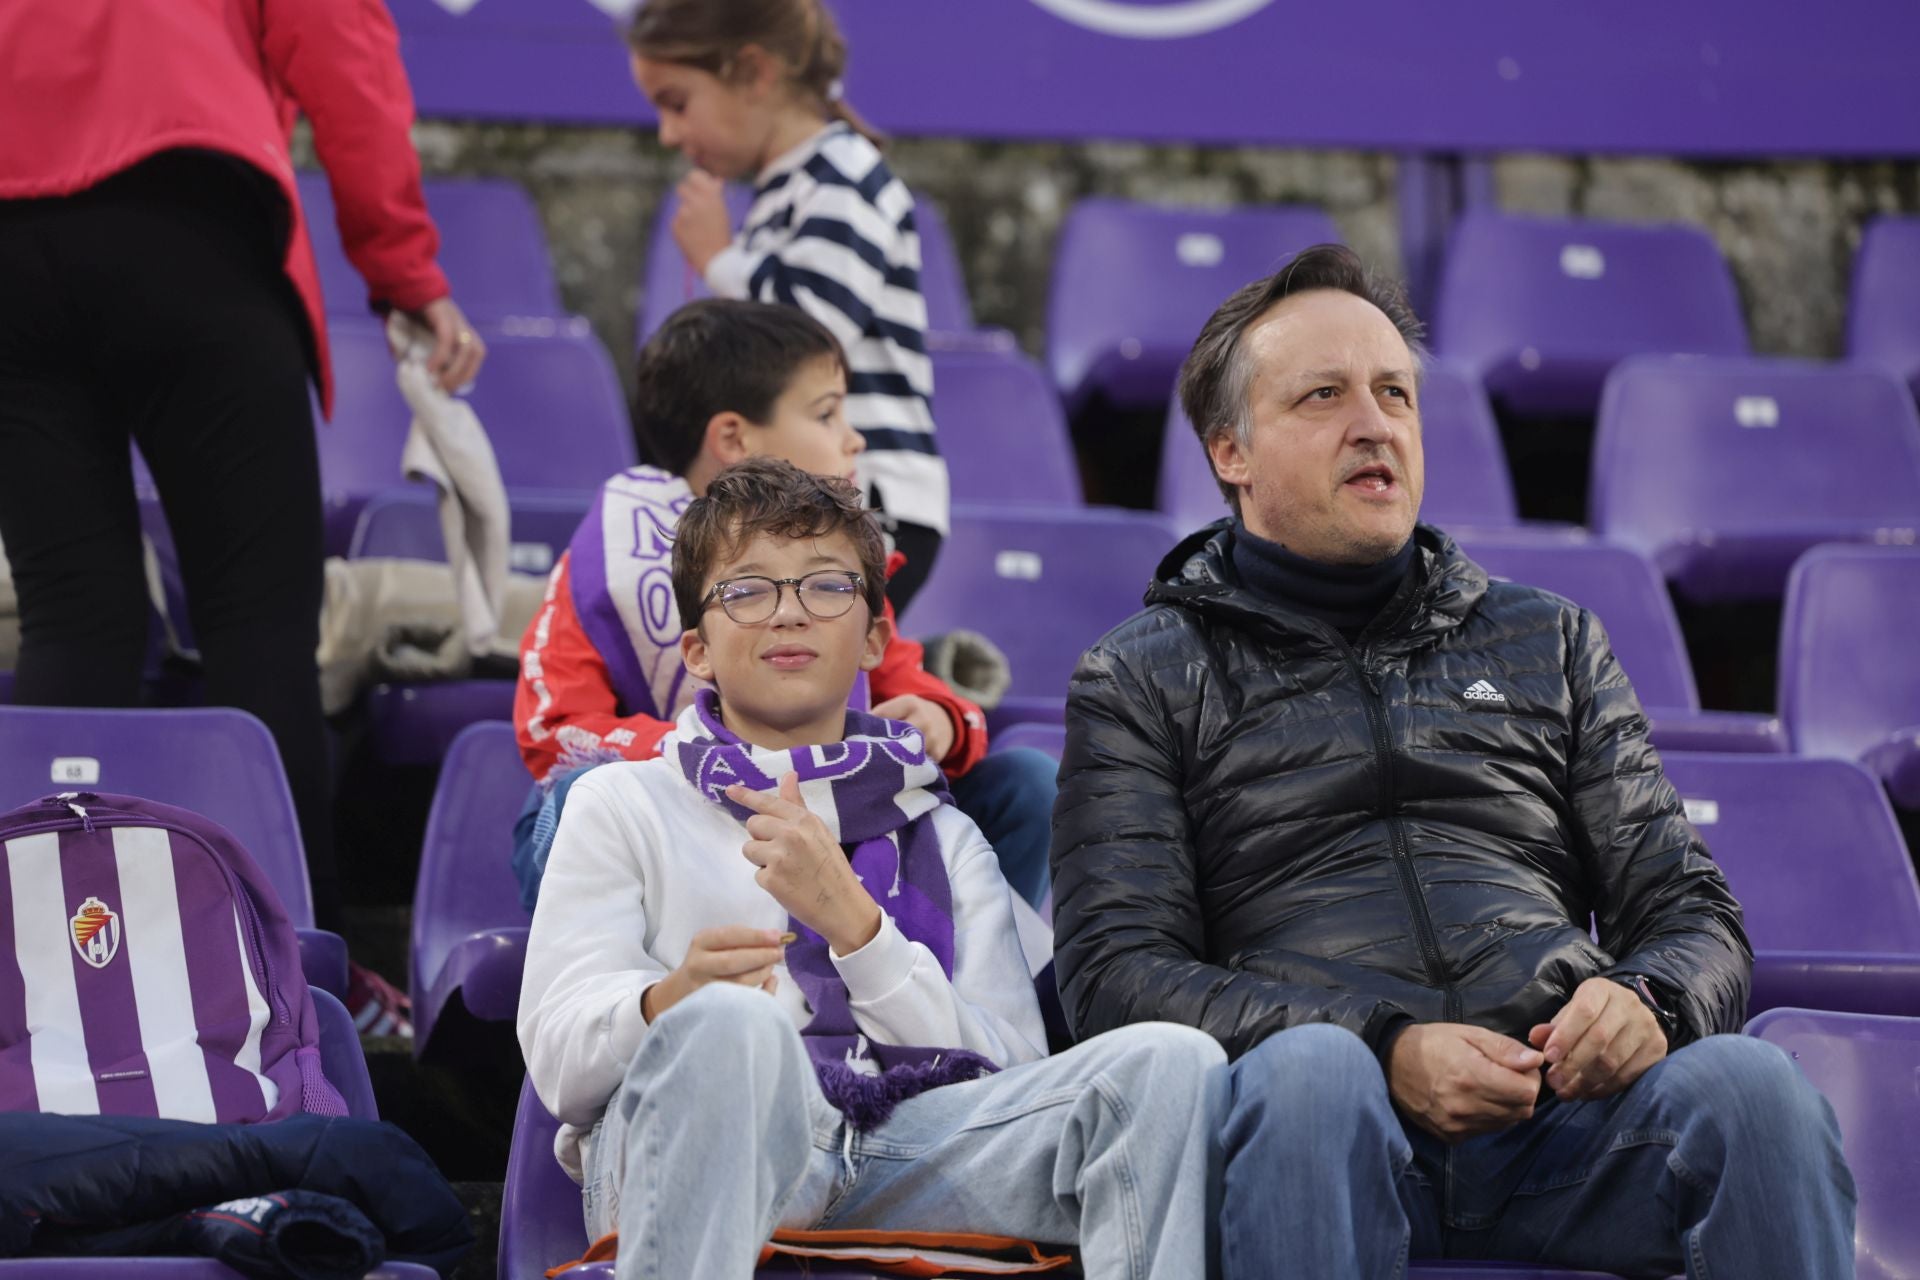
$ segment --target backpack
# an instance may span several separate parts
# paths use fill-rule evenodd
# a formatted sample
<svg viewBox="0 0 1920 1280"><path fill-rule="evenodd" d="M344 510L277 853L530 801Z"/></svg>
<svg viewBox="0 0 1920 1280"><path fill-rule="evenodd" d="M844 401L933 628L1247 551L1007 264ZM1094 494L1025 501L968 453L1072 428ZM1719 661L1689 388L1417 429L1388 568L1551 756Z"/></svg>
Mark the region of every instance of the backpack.
<svg viewBox="0 0 1920 1280"><path fill-rule="evenodd" d="M70 791L0 814L0 1111L149 1116L214 1123L248 1123L296 1114L346 1115L346 1105L321 1070L317 1015L300 966L296 936L277 895L250 855L229 832L196 813L143 799Z"/></svg>

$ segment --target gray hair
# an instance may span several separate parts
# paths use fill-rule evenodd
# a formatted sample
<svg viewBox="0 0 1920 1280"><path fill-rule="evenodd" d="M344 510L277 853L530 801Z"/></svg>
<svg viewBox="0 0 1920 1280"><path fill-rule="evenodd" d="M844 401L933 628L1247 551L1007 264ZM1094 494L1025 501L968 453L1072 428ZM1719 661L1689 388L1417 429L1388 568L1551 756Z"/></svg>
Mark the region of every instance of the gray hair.
<svg viewBox="0 0 1920 1280"><path fill-rule="evenodd" d="M1386 315L1407 343L1419 375L1425 364L1424 330L1399 283L1369 271L1355 252L1339 244L1319 244L1301 251L1274 274L1244 286L1229 297L1207 321L1183 365L1177 386L1181 406L1212 463L1210 445L1214 439L1230 430L1244 449L1251 441L1250 401L1254 367L1244 350L1243 335L1278 302L1297 294L1326 289L1348 292L1373 304ZM1224 497L1237 516L1240 510L1237 488L1217 479Z"/></svg>

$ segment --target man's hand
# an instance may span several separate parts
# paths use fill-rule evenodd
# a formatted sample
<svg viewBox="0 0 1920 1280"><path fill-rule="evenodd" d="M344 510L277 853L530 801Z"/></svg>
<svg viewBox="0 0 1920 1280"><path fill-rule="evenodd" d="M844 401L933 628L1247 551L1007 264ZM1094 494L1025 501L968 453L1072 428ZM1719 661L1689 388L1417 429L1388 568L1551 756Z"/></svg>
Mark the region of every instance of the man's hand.
<svg viewBox="0 0 1920 1280"><path fill-rule="evenodd" d="M1394 1101L1412 1121L1449 1143L1504 1129L1531 1117L1539 1092L1539 1070L1545 1061L1541 1052L1490 1030L1463 1024L1435 1023L1411 1025L1394 1040L1389 1058L1389 1090Z"/></svg>
<svg viewBox="0 0 1920 1280"><path fill-rule="evenodd" d="M1668 1053L1668 1042L1658 1020L1633 990L1606 977L1593 977L1580 984L1570 1001L1548 1022L1531 1028L1527 1041L1542 1052L1548 1065L1547 1083L1564 1102L1606 1098L1625 1090Z"/></svg>
<svg viewBox="0 0 1920 1280"><path fill-rule="evenodd" d="M754 879L796 918L821 935L837 955L845 956L865 945L878 933L882 920L881 909L856 876L842 847L835 842L823 822L806 808L800 795L797 774L789 772L780 779L778 795L755 791L737 784L727 789L728 798L755 812L745 823L750 839L742 848L743 855L760 868Z"/></svg>
<svg viewBox="0 0 1920 1280"><path fill-rule="evenodd" d="M407 314L432 334L434 344L427 360L427 369L443 390L452 393L474 381L486 356L486 345L473 330L461 310L451 298L441 298L429 303L419 311Z"/></svg>
<svg viewBox="0 0 1920 1280"><path fill-rule="evenodd" d="M724 198L724 184L716 177L702 170L694 170L683 177L676 190L678 205L671 226L672 235L689 265L703 276L711 259L729 245L733 236Z"/></svg>
<svg viewBox="0 0 1920 1280"><path fill-rule="evenodd" d="M882 718L909 723L922 735L928 759L937 765L951 752L956 738L956 731L951 717L943 706L923 697L909 694L894 697L874 707L871 713Z"/></svg>
<svg viewBox="0 0 1920 1280"><path fill-rule="evenodd" d="M668 977L647 988L642 997L643 1015L649 1023L702 986L718 982L728 982L773 992L778 984L773 970L781 961L784 953L778 932L739 926L723 926L704 930L694 935L684 960Z"/></svg>

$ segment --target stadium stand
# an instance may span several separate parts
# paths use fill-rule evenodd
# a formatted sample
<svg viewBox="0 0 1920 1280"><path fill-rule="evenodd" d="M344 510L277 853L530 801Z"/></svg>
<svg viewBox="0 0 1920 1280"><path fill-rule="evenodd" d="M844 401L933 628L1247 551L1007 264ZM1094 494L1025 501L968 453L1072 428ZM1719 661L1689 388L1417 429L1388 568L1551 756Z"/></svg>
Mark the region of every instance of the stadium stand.
<svg viewBox="0 0 1920 1280"><path fill-rule="evenodd" d="M1342 238L1331 220L1318 208L1287 206L1217 210L1179 208L1092 197L1076 203L1062 225L1056 247L1048 303L1048 365L1071 416L1096 392L1115 405L1132 408L1158 407L1169 398L1180 365L1209 314L1234 290L1269 272L1297 250Z"/></svg>
<svg viewBox="0 0 1920 1280"><path fill-rule="evenodd" d="M1451 234L1432 322L1436 354L1459 361L1481 379L1495 404L1521 417L1592 414L1608 371L1626 356L1647 352L1742 356L1750 348L1733 276L1712 240L1698 228L1523 217L1476 209L1463 215Z"/></svg>
<svg viewBox="0 0 1920 1280"><path fill-rule="evenodd" d="M1920 810L1920 664L1912 647L1920 629L1920 548L1827 545L1814 548L1796 563L1789 581L1782 629L1779 704L1798 752L1860 761L1881 780L1901 809Z"/></svg>
<svg viewBox="0 0 1920 1280"><path fill-rule="evenodd" d="M1794 559L1820 542L1913 542L1920 533L1920 418L1906 389L1890 375L1874 369L1773 360L1696 360L1650 357L1626 361L1608 379L1594 445L1591 507L1595 532L1648 554L1681 597L1698 602L1779 599Z"/></svg>
<svg viewBox="0 0 1920 1280"><path fill-rule="evenodd" d="M1912 284L1920 275L1920 218L1887 216L1874 219L1864 230L1854 264L1846 346L1850 359L1883 367L1905 381L1916 396L1920 396L1920 298Z"/></svg>
<svg viewBox="0 0 1920 1280"><path fill-rule="evenodd" d="M1084 504L1065 417L1042 369L1009 342L1001 349L934 350L933 358L940 451L947 464L953 500L960 503L1014 505L1030 503L1046 506L1075 508Z"/></svg>

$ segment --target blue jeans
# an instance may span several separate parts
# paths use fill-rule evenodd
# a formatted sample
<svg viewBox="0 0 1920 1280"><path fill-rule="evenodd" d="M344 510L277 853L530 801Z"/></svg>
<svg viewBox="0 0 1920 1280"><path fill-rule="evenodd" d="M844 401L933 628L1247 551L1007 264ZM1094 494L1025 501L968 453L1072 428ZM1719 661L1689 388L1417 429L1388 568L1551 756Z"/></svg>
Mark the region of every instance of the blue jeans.
<svg viewBox="0 0 1920 1280"><path fill-rule="evenodd" d="M958 808L975 822L995 851L1002 873L1016 893L1037 910L1048 895L1052 809L1057 791L1057 763L1047 753L1031 748L1015 748L985 756L971 771L949 784Z"/></svg>
<svg viewBox="0 0 1920 1280"><path fill-rule="evenodd" d="M1016 748L985 757L963 777L949 783L957 806L978 825L996 853L1003 875L1017 893L1038 911L1048 892L1052 808L1056 792L1057 765L1049 754L1030 748ZM551 848L552 839L570 787L585 768L554 774L550 793L535 783L514 826L511 864L523 907L532 914Z"/></svg>
<svg viewBox="0 0 1920 1280"><path fill-rule="evenodd" d="M1235 1064L1227 1127L1221 1247L1225 1280L1286 1276L1291 1280L1397 1280L1411 1256L1541 1263L1641 1277L1848 1279L1854 1275L1854 1189L1831 1108L1777 1047L1740 1036L1715 1036L1672 1053L1621 1095L1598 1101L1562 1104L1549 1095L1528 1122L1451 1146L1400 1119L1375 1056L1360 1039L1341 1029L1315 1024L1276 1034Z"/></svg>
<svg viewBox="0 0 1920 1280"><path fill-rule="evenodd" d="M664 1013L648 1031L584 1153L583 1209L590 1238L619 1229L618 1280L750 1280L762 1242L778 1227L985 1233L1080 1247L1087 1276L1139 1280L1200 1280L1217 1211L1218 1135L1228 1088L1224 1054L1214 1039L1191 1028L1155 1022L1124 1027L1054 1056L906 1099L871 1131L852 1131L823 1095L801 1037L786 1013L760 991L716 982Z"/></svg>

